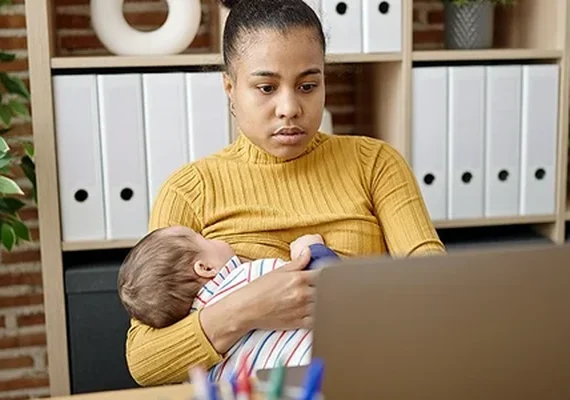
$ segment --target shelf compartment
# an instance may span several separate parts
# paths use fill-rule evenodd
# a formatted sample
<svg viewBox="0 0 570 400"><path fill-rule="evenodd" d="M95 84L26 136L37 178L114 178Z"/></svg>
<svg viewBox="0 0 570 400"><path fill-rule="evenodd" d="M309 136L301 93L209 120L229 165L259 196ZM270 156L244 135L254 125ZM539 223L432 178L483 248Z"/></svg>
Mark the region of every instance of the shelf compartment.
<svg viewBox="0 0 570 400"><path fill-rule="evenodd" d="M537 216L522 216L504 217L482 218L467 219L445 220L433 221L434 225L436 229L466 228L473 227L498 226L505 225L539 224L546 223L553 223L557 220L555 215L541 215Z"/></svg>
<svg viewBox="0 0 570 400"><path fill-rule="evenodd" d="M481 61L504 60L558 60L562 58L563 53L561 50L523 49L489 49L485 50L414 50L412 57L413 61L424 61L428 62L449 61Z"/></svg>
<svg viewBox="0 0 570 400"><path fill-rule="evenodd" d="M80 251L95 250L118 249L125 249L132 248L136 244L138 240L134 239L128 239L124 240L104 240L86 241L82 241L62 242L62 251Z"/></svg>

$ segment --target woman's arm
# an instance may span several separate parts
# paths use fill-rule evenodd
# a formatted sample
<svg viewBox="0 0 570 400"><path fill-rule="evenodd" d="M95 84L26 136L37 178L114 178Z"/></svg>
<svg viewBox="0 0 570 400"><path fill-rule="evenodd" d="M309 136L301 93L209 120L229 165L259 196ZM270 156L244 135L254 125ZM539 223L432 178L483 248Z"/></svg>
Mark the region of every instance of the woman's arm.
<svg viewBox="0 0 570 400"><path fill-rule="evenodd" d="M219 362L223 354L241 337L250 330L258 328L273 329L291 329L299 327L310 327L312 323L311 317L315 275L315 271L302 271L308 262L311 254L305 255L281 268L260 278L209 307L193 313L177 323L166 328L154 329L133 319L127 334L126 355L128 368L135 381L143 386L182 382L187 379L188 368L193 365L201 365L208 368ZM203 191L197 174L182 178L175 176L162 188L151 213L150 230L164 226L185 225L198 231L202 229L199 208ZM180 189L169 182L182 182L186 186Z"/></svg>
<svg viewBox="0 0 570 400"><path fill-rule="evenodd" d="M225 297L219 301L190 315L172 326L159 329L153 329L135 320L131 321L127 342L127 361L131 374L138 383L143 386L182 382L188 378L188 368L193 365L202 365L206 370L222 360L222 355L236 342L249 331L255 329L291 329L312 327L312 311L314 299L314 288L317 271L303 271L310 259L310 252L307 252L297 259L282 267L257 279L248 285Z"/></svg>
<svg viewBox="0 0 570 400"><path fill-rule="evenodd" d="M375 211L381 225L389 251L394 256L408 256L446 253L445 249L436 232L414 175L406 160L393 148L389 145L384 143L378 152L373 171L372 180L372 194Z"/></svg>

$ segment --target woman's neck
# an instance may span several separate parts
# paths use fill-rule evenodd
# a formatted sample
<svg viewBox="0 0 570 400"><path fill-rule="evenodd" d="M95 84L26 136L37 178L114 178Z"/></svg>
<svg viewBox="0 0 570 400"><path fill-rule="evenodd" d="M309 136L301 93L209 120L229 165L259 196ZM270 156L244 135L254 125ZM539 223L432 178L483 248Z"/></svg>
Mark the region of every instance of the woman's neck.
<svg viewBox="0 0 570 400"><path fill-rule="evenodd" d="M249 163L260 164L283 164L292 160L274 156L255 144L241 131L237 139L231 147L230 153ZM311 152L327 139L324 133L317 132L301 155L295 158L296 159Z"/></svg>

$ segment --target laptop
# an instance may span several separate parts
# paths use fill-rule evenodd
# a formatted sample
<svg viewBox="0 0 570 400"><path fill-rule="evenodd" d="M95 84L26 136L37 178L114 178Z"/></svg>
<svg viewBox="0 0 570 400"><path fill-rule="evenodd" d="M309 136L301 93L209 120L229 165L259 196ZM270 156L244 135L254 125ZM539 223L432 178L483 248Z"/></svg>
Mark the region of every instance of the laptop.
<svg viewBox="0 0 570 400"><path fill-rule="evenodd" d="M340 261L324 269L318 280L314 332L313 356L322 358L326 364L322 391L326 400L347 399L388 399L392 400L433 399L502 399L570 399L570 245L541 245L482 251L459 252L454 254L393 260L384 258L353 259ZM287 371L286 385L301 387L306 367L294 367ZM267 381L270 371L262 370L256 374L261 381Z"/></svg>

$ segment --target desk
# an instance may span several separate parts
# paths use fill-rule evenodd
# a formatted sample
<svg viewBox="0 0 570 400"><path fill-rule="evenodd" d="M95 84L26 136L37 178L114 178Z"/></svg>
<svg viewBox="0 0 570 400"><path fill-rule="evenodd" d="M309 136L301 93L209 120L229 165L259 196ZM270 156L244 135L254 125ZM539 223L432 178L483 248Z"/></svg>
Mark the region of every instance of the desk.
<svg viewBox="0 0 570 400"><path fill-rule="evenodd" d="M192 400L192 385L188 383L183 384L169 385L155 387L141 388L122 390L90 393L59 397L53 397L50 399L59 400ZM261 396L253 396L251 400L262 400Z"/></svg>

